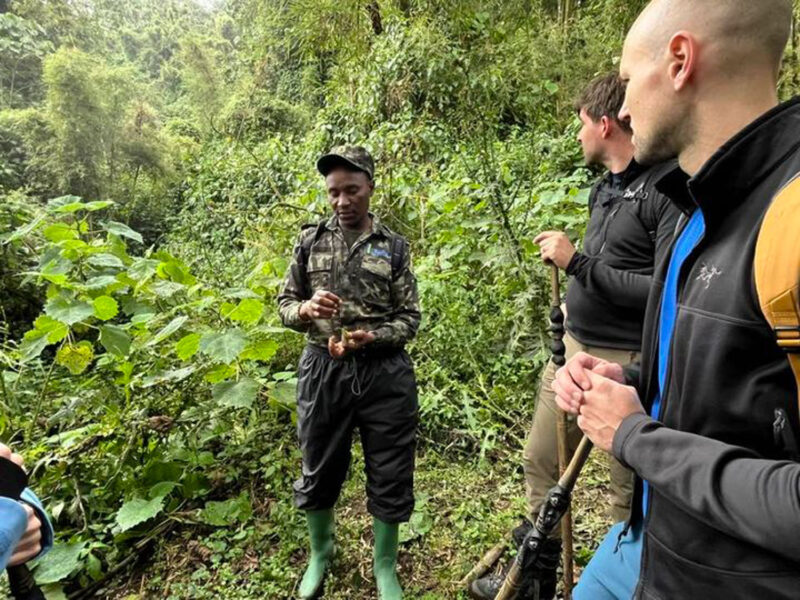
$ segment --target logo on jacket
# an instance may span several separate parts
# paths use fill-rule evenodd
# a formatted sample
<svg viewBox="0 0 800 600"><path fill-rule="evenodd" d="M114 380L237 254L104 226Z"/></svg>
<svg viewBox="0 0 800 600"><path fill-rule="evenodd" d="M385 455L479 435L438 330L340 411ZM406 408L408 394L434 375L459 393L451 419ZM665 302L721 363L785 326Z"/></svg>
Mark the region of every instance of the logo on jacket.
<svg viewBox="0 0 800 600"><path fill-rule="evenodd" d="M369 244L366 250L366 254L370 255L378 258L391 259L391 254L388 250Z"/></svg>
<svg viewBox="0 0 800 600"><path fill-rule="evenodd" d="M648 192L644 192L644 183L641 183L637 189L626 189L622 197L627 200L638 200L643 201L647 199L649 195Z"/></svg>
<svg viewBox="0 0 800 600"><path fill-rule="evenodd" d="M714 278L721 276L723 272L713 265L710 268L707 264L703 263L699 274L696 279L698 281L703 281L705 284L705 289L709 289L709 288Z"/></svg>

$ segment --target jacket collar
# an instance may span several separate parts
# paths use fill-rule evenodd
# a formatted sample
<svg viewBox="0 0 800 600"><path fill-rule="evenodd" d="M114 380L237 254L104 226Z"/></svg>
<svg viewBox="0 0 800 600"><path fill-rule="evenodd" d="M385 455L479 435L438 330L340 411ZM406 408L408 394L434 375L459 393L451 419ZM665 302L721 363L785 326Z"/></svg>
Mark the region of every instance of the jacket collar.
<svg viewBox="0 0 800 600"><path fill-rule="evenodd" d="M633 158L624 171L620 173L622 189L626 188L646 170L647 168L637 163ZM611 172L607 172L602 180L604 184L610 185L613 177Z"/></svg>
<svg viewBox="0 0 800 600"><path fill-rule="evenodd" d="M388 238L392 235L389 230L374 213L369 212L372 222L371 229L367 230L368 234L379 234ZM338 218L334 213L325 224L325 226L328 230L333 231L341 232L342 228L338 220Z"/></svg>
<svg viewBox="0 0 800 600"><path fill-rule="evenodd" d="M786 156L800 146L800 96L772 109L754 121L721 147L701 168L692 179L678 167L664 175L656 184L656 188L668 197L687 214L700 206L707 222L721 219L734 207L746 200L750 192L769 175Z"/></svg>

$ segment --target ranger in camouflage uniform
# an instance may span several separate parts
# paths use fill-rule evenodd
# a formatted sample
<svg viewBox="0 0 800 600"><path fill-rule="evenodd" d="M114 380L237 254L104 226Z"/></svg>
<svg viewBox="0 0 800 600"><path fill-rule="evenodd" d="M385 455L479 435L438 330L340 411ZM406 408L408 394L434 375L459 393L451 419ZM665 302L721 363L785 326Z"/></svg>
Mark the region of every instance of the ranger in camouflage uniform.
<svg viewBox="0 0 800 600"><path fill-rule="evenodd" d="M411 271L407 242L380 222L368 209L374 186L374 163L368 152L360 147L338 147L318 160L317 168L325 178L328 195L334 214L328 221L302 229L278 302L283 325L308 334L308 344L300 359L297 408L299 441L302 452L302 476L294 485L296 506L306 511L311 543L310 560L299 589L299 598L316 598L323 592L324 578L334 551L333 509L348 471L353 431L358 426L364 451L367 479L368 511L374 516L374 572L380 600L399 600L403 594L396 575L399 523L409 520L414 505L413 478L418 405L415 375L404 345L415 336L421 318L415 277Z"/></svg>

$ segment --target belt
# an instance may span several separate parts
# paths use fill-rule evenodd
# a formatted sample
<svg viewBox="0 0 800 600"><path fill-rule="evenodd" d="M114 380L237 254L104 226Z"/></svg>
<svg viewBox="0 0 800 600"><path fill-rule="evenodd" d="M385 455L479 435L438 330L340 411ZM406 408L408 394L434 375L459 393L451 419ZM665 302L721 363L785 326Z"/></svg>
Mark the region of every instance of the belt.
<svg viewBox="0 0 800 600"><path fill-rule="evenodd" d="M330 356L327 347L323 347L309 342L306 347L308 351L320 356L324 356L333 360L352 360L363 361L376 360L396 357L404 352L404 347L388 346L377 347L371 348L367 346L355 351L348 352L342 359L335 359Z"/></svg>

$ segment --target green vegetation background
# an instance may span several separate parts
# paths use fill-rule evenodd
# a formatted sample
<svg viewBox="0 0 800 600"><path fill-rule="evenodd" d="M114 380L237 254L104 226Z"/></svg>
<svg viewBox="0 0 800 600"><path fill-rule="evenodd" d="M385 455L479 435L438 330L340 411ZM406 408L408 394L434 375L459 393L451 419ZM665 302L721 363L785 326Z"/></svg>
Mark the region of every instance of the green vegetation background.
<svg viewBox="0 0 800 600"><path fill-rule="evenodd" d="M420 382L421 420L416 513L404 531L401 573L410 598L458 598L456 583L524 510L520 450L534 406L537 376L547 359L548 279L530 239L544 228L560 228L577 238L584 227L587 189L594 175L582 165L572 98L591 77L617 67L623 35L644 0L223 0L198 4L188 0L0 0L0 438L20 448L58 529L58 546L36 571L50 598L80 597L263 598L290 598L306 554L302 517L291 507L291 485L300 468L294 436L294 366L304 340L280 328L273 303L299 226L322 219L328 208L314 158L336 143L366 144L379 163L374 208L391 226L411 238L424 309L424 326L411 349ZM353 471L338 510L341 548L327 598L372 599L369 517L364 510L362 460L356 447ZM587 560L605 524L602 460L586 472L575 512L579 562ZM784 99L800 89L796 34L780 87Z"/></svg>

